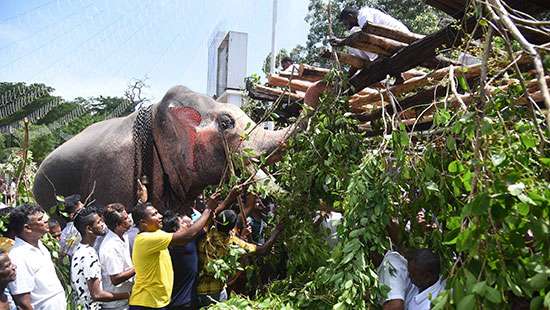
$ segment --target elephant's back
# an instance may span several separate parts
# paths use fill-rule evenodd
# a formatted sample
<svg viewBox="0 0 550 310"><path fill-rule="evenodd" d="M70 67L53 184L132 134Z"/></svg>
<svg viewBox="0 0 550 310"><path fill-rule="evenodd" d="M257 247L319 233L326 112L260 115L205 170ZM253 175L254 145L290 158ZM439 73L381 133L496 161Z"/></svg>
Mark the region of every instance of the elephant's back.
<svg viewBox="0 0 550 310"><path fill-rule="evenodd" d="M33 191L37 202L45 208L55 205L55 194L64 196L76 193L87 195L93 190L95 195L102 195L105 191L107 180L115 178L126 171L122 166L127 166L127 161L133 156L132 128L135 117L135 113L126 117L111 119L93 124L61 145L49 154L39 167L35 180ZM93 189L94 183L97 188Z"/></svg>

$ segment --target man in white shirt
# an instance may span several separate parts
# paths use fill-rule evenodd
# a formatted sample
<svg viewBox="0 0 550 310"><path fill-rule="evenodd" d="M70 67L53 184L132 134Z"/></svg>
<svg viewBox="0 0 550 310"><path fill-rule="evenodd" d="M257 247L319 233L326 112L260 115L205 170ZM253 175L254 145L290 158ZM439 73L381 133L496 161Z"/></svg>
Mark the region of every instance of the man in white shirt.
<svg viewBox="0 0 550 310"><path fill-rule="evenodd" d="M15 280L7 285L13 297L15 302L20 309L30 309L53 310L66 309L65 292L58 278L49 252L39 239L49 231L47 219L43 210L39 207L28 205L24 205L15 209L10 213L9 223L10 229L16 234L15 243L9 254L10 259L17 266L17 276Z"/></svg>
<svg viewBox="0 0 550 310"><path fill-rule="evenodd" d="M384 26L405 32L409 32L409 30L403 23L391 16L373 8L365 7L359 10L349 7L345 7L339 15L339 18L349 31L353 33L361 31L365 24L371 23ZM375 53L363 51L359 49L349 48L349 53L360 58L374 60L379 56Z"/></svg>
<svg viewBox="0 0 550 310"><path fill-rule="evenodd" d="M338 18L345 26L347 30L349 30L350 34L361 31L366 24L370 23L385 26L405 32L409 32L409 30L403 23L389 15L384 13L379 10L365 6L359 10L351 7L345 7L341 12ZM350 55L355 56L372 61L376 59L379 56L375 53L365 51L350 47L348 49ZM345 44L345 39L334 38L330 40L333 46L341 46ZM357 69L355 68L351 68L349 74L350 77L356 73Z"/></svg>
<svg viewBox="0 0 550 310"><path fill-rule="evenodd" d="M117 293L130 293L133 283L133 277L136 273L131 260L128 239L126 233L132 225L132 223L123 205L118 203L114 203L106 206L104 213L104 217L108 230L106 235L99 249L99 257L101 265L102 283L105 290ZM128 300L119 300L117 301L103 303L102 309L128 309Z"/></svg>
<svg viewBox="0 0 550 310"><path fill-rule="evenodd" d="M100 302L108 302L120 300L126 300L130 297L128 292L120 293L104 290L101 281L101 266L98 255L93 247L98 236L105 235L107 230L103 221L95 206L88 206L79 212L74 219L74 224L81 236L81 241L76 248L71 259L71 284L75 292L77 305L82 307L86 310L97 310L101 309Z"/></svg>
<svg viewBox="0 0 550 310"><path fill-rule="evenodd" d="M439 256L429 249L416 249L408 261L408 270L411 281L415 285L413 290L407 299L406 306L407 310L429 310L431 307L431 300L435 299L439 293L445 289L445 281L440 278L440 260Z"/></svg>
<svg viewBox="0 0 550 310"><path fill-rule="evenodd" d="M294 63L294 61L288 56L281 59L281 72L287 73L291 74L296 75L299 73L299 65Z"/></svg>
<svg viewBox="0 0 550 310"><path fill-rule="evenodd" d="M389 250L385 255L377 271L380 283L381 283L389 287L390 291L388 293L386 298L381 302L384 310L401 310L405 309L405 302L413 290L414 287L411 282L407 268L407 260L397 251Z"/></svg>

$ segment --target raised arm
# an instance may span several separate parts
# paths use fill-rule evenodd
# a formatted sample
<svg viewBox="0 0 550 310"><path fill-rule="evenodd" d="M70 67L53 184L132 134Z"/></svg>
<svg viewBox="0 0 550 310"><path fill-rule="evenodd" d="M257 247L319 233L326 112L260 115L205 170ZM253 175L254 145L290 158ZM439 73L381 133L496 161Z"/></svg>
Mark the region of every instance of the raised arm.
<svg viewBox="0 0 550 310"><path fill-rule="evenodd" d="M256 252L257 254L262 255L266 253L272 247L283 228L283 224L278 224L273 231L272 234L268 240L263 244L257 247Z"/></svg>

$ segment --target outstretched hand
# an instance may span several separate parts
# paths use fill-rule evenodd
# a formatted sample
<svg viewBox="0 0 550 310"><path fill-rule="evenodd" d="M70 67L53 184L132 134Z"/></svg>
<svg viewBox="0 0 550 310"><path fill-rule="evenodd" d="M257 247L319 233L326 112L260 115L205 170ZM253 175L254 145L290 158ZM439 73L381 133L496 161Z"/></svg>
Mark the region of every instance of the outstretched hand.
<svg viewBox="0 0 550 310"><path fill-rule="evenodd" d="M214 194L207 198L206 205L209 210L216 212L216 210L219 206L218 200L219 198L219 193L214 193Z"/></svg>
<svg viewBox="0 0 550 310"><path fill-rule="evenodd" d="M138 200L138 202L143 203L147 202L148 200L148 191L146 186L142 184L140 180L139 179L137 180L138 186L137 194Z"/></svg>

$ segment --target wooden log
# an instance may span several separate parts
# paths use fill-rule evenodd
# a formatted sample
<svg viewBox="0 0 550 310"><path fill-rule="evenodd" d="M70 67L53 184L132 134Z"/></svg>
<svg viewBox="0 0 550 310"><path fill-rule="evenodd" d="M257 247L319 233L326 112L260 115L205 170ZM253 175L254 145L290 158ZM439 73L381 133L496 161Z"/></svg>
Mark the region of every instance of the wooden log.
<svg viewBox="0 0 550 310"><path fill-rule="evenodd" d="M299 75L300 79L308 81L313 81L313 82L317 81L322 80L325 76L330 70L328 69L316 67L310 65L304 64L300 64Z"/></svg>
<svg viewBox="0 0 550 310"><path fill-rule="evenodd" d="M271 86L282 87L288 87L292 91L298 90L303 92L307 91L307 89L313 84L310 82L301 80L289 79L282 77L278 74L274 74L269 76L268 77L268 82Z"/></svg>
<svg viewBox="0 0 550 310"><path fill-rule="evenodd" d="M366 64L370 63L370 59L365 59L345 53L341 52L336 52L338 59L338 60L341 64L345 64L350 66L353 68L359 69L363 68ZM328 59L332 59L333 57L333 52L329 51L324 51L321 55L321 57Z"/></svg>
<svg viewBox="0 0 550 310"><path fill-rule="evenodd" d="M464 16L464 11L469 0L425 0L426 4L431 6L446 13L451 16L457 19L462 19ZM528 1L522 0L506 0L505 2L513 8L530 14L542 12L546 10L550 10L550 1L544 0L532 0Z"/></svg>
<svg viewBox="0 0 550 310"><path fill-rule="evenodd" d="M263 100L270 101L274 101L282 95L286 97L290 97L290 99L296 101L303 100L304 97L297 94L292 93L279 89L272 88L256 84L248 89L249 93L253 99Z"/></svg>
<svg viewBox="0 0 550 310"><path fill-rule="evenodd" d="M463 18L466 6L469 0L426 0L427 4L446 13L456 19L459 20ZM550 10L550 1L546 0L532 0L528 1L522 0L504 0L511 7L517 10L530 14L535 14ZM542 44L549 41L548 37L540 33L524 28L520 28L520 31L529 42L536 44Z"/></svg>
<svg viewBox="0 0 550 310"><path fill-rule="evenodd" d="M463 25L459 27L455 24L451 24L437 32L427 36L421 40L417 40L407 47L400 50L393 55L389 57L381 59L377 59L350 79L350 83L356 91L362 89L382 80L388 75L395 76L400 73L416 67L426 60L435 57L436 50L444 46L457 46L460 42L465 32L470 32L477 23L476 18L472 17L465 21Z"/></svg>
<svg viewBox="0 0 550 310"><path fill-rule="evenodd" d="M363 32L374 35L387 38L404 43L408 44L412 43L417 40L424 38L425 36L411 32L407 32L403 31L393 28L373 23L366 22L362 28Z"/></svg>
<svg viewBox="0 0 550 310"><path fill-rule="evenodd" d="M442 87L431 88L414 95L401 100L397 106L398 111L394 111L393 106L387 103L384 109L390 114L408 109L418 105L424 104L425 105L431 103L436 98L443 96L446 92L446 88ZM475 100L476 96L469 94L465 94L463 95L459 95L460 99L452 96L448 101L447 104L452 107L457 108L461 103L468 104ZM526 82L526 87L529 93L533 95L536 102L540 100L539 95L540 90L537 78ZM362 114L353 116L360 121L367 122L379 119L382 115L382 110L380 108L368 114ZM488 93L493 95L497 92L506 92L512 84L508 84L501 87L494 87L488 88ZM522 97L518 99L518 104L524 104L528 102ZM550 76L545 76L546 83L550 83Z"/></svg>
<svg viewBox="0 0 550 310"><path fill-rule="evenodd" d="M357 32L353 33L343 40L343 44L354 48L359 49L379 55L388 56L393 54L400 49L407 46L407 44L394 40L371 34L366 33L362 31Z"/></svg>
<svg viewBox="0 0 550 310"><path fill-rule="evenodd" d="M438 82L449 74L449 68L443 68L425 75L413 78L410 79L401 84L395 85L389 88L389 90L393 95L397 96L434 83ZM458 76L462 76L467 79L469 79L480 75L481 69L481 65L474 65L465 67L455 68L455 74ZM359 98L355 101L360 104L366 104L380 100L381 96L383 96L384 100L388 100L386 89L382 89L380 93L365 95L367 96L359 96Z"/></svg>

